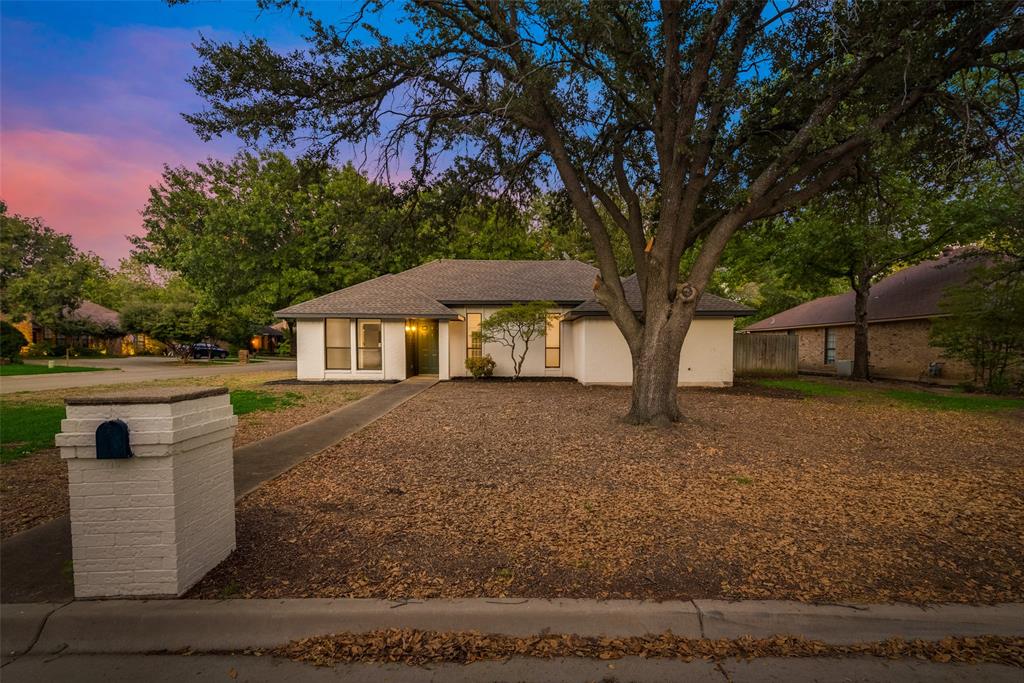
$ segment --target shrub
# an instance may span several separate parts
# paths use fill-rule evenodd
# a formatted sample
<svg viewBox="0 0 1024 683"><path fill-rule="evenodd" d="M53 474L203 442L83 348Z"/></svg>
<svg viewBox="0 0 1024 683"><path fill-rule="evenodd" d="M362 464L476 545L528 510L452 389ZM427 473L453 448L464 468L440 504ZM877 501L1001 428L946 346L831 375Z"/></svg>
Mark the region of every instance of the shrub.
<svg viewBox="0 0 1024 683"><path fill-rule="evenodd" d="M468 357L465 362L465 367L475 379L482 377L488 377L492 375L497 364L490 355L483 355L478 357Z"/></svg>
<svg viewBox="0 0 1024 683"><path fill-rule="evenodd" d="M51 343L43 341L45 342L32 343L28 344L26 354L26 356L34 358L52 356L53 354L53 347Z"/></svg>
<svg viewBox="0 0 1024 683"><path fill-rule="evenodd" d="M10 323L6 321L0 321L0 357L7 360L12 363L20 362L20 351L22 347L26 346L28 342L20 330Z"/></svg>

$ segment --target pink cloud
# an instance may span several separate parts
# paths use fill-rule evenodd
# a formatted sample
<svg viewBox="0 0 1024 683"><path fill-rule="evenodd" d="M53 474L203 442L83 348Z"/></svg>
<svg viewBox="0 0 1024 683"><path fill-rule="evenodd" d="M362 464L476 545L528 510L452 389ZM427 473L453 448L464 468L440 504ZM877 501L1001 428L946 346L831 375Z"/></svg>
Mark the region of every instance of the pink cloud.
<svg viewBox="0 0 1024 683"><path fill-rule="evenodd" d="M0 163L0 198L6 201L11 212L31 216L41 216L48 225L61 232L70 233L80 248L96 252L112 265L128 254L130 247L125 235L141 233L141 211L148 197L148 187L159 182L163 163L177 164L183 161L179 152L172 147L135 138L116 139L99 135L75 133L51 129L24 129L4 130Z"/></svg>

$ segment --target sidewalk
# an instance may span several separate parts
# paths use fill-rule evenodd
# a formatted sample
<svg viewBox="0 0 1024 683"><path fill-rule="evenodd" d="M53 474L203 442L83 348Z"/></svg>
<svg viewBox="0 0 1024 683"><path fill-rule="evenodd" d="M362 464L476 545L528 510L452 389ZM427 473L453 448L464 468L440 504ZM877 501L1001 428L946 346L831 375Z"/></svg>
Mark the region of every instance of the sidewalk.
<svg viewBox="0 0 1024 683"><path fill-rule="evenodd" d="M314 635L393 628L531 635L545 632L614 637L640 636L670 630L677 636L692 638L766 637L783 633L840 645L898 638L936 640L949 636L1024 635L1024 604L985 607L946 605L926 609L905 605L817 606L785 601L732 602L709 600L663 602L571 600L432 600L404 603L375 600L123 600L74 602L66 605L4 605L2 617L3 655L14 660L3 668L5 680L120 680L124 679L171 680L187 676L203 680L223 677L231 667L246 674L242 680L269 680L297 676L304 680L584 680L613 676L627 680L800 680L850 678L857 680L1021 680L1020 668L988 665L958 666L866 657L841 659L775 658L721 662L625 659L617 662L583 659L556 661L531 658L418 668L401 665L354 664L323 670L290 661L210 654L278 646ZM140 654L192 650L190 657L144 657Z"/></svg>
<svg viewBox="0 0 1024 683"><path fill-rule="evenodd" d="M311 421L270 437L234 450L234 475L236 498L240 498L257 487L370 423L437 382L436 378L416 377L390 385L368 396ZM65 516L4 539L0 547L0 603L61 602L73 599L73 589L69 571L71 559L70 520Z"/></svg>

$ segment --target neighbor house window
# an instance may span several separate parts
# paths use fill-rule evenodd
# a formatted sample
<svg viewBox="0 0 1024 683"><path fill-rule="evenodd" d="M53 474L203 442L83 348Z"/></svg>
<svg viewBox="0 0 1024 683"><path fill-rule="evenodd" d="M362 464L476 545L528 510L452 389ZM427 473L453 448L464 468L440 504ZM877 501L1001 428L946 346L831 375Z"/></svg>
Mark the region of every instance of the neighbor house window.
<svg viewBox="0 0 1024 683"><path fill-rule="evenodd" d="M835 328L825 328L825 335L824 363L827 365L834 364L836 353L836 339Z"/></svg>
<svg viewBox="0 0 1024 683"><path fill-rule="evenodd" d="M557 313L549 313L547 316L547 322L545 340L545 368L556 368L560 367L560 336L561 314Z"/></svg>
<svg viewBox="0 0 1024 683"><path fill-rule="evenodd" d="M382 370L382 320L361 320L357 320L357 349L358 353L357 366L359 370Z"/></svg>
<svg viewBox="0 0 1024 683"><path fill-rule="evenodd" d="M467 322L467 358L481 357L482 353L482 347L480 331L481 321L481 313L468 313L466 318Z"/></svg>
<svg viewBox="0 0 1024 683"><path fill-rule="evenodd" d="M325 340L326 352L326 369L333 370L351 370L351 332L349 319L327 319Z"/></svg>

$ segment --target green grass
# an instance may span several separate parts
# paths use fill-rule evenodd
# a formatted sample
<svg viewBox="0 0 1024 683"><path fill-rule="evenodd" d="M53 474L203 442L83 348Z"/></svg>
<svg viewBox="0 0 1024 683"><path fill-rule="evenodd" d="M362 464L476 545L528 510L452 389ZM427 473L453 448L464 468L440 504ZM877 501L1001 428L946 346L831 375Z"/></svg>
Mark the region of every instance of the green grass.
<svg viewBox="0 0 1024 683"><path fill-rule="evenodd" d="M767 387L797 391L809 397L826 397L845 396L871 402L893 401L911 408L960 411L987 412L1003 410L1024 409L1024 399L991 396L916 390L876 388L868 384L860 384L843 386L832 383L800 379L774 379L770 380L759 380L758 384Z"/></svg>
<svg viewBox="0 0 1024 683"><path fill-rule="evenodd" d="M0 401L0 462L6 463L37 451L54 447L54 437L60 430L60 424L65 415L64 406L59 404L8 403Z"/></svg>
<svg viewBox="0 0 1024 683"><path fill-rule="evenodd" d="M839 396L853 394L853 389L836 385L799 379L773 379L771 380L759 380L757 383L765 387L797 391L808 396Z"/></svg>
<svg viewBox="0 0 1024 683"><path fill-rule="evenodd" d="M6 463L38 451L54 447L54 437L60 430L61 421L65 416L65 407L61 404L39 403L27 403L0 401L0 462ZM235 390L230 392L230 399L236 416L258 411L274 411L298 405L303 396L295 392L279 393L251 390Z"/></svg>
<svg viewBox="0 0 1024 683"><path fill-rule="evenodd" d="M258 411L274 411L298 405L302 397L300 393L290 392L282 394L252 390L232 390L229 395L236 416Z"/></svg>
<svg viewBox="0 0 1024 683"><path fill-rule="evenodd" d="M882 393L886 397L916 407L939 410L974 411L996 411L1001 410L1024 409L1024 399L1001 397L986 395L956 394L941 394L937 393L907 390L888 390Z"/></svg>
<svg viewBox="0 0 1024 683"><path fill-rule="evenodd" d="M54 365L56 367L50 368L45 365L23 364L6 364L0 366L0 376L10 376L27 375L48 374L72 372L81 372L104 371L109 368L102 368L79 366Z"/></svg>

